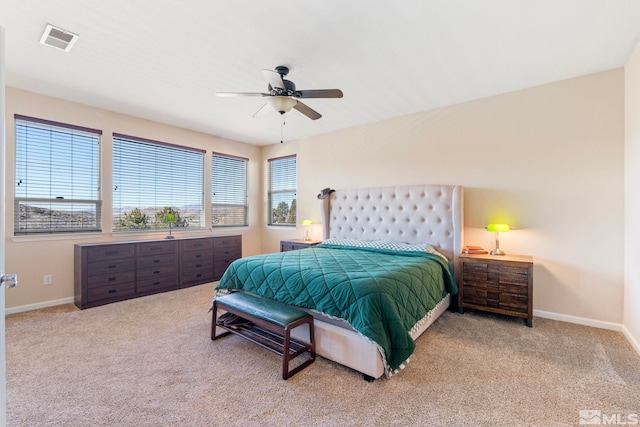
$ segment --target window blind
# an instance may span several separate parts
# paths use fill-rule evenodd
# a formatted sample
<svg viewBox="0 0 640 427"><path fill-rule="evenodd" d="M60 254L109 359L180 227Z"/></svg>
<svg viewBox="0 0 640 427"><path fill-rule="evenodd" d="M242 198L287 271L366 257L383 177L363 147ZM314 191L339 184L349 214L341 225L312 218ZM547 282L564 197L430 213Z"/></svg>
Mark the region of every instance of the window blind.
<svg viewBox="0 0 640 427"><path fill-rule="evenodd" d="M212 158L212 227L240 226L244 226L248 225L247 185L247 170L248 160L242 158L213 153Z"/></svg>
<svg viewBox="0 0 640 427"><path fill-rule="evenodd" d="M174 216L171 223L171 227L180 227L203 228L203 195L204 151L118 134L113 134L113 231L128 231L144 229L169 229L166 214L172 212Z"/></svg>
<svg viewBox="0 0 640 427"><path fill-rule="evenodd" d="M19 234L101 231L100 156L101 131L39 119L15 115L16 145L15 168L14 233Z"/></svg>
<svg viewBox="0 0 640 427"><path fill-rule="evenodd" d="M296 202L297 180L297 173L296 156L290 156L281 158L269 159L270 170L269 209L269 225L288 225L295 226L296 222Z"/></svg>

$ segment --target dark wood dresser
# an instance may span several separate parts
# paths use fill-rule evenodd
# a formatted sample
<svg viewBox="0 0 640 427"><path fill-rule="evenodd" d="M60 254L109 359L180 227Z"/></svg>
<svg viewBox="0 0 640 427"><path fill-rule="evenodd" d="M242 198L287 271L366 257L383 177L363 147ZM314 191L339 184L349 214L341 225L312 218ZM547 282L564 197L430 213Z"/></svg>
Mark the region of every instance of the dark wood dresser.
<svg viewBox="0 0 640 427"><path fill-rule="evenodd" d="M219 280L229 264L242 256L242 239L240 235L233 235L144 241L122 242L102 244L77 244L74 248L74 279L75 305L82 309L98 306L118 301L186 287Z"/></svg>
<svg viewBox="0 0 640 427"><path fill-rule="evenodd" d="M463 313L465 308L469 308L524 318L528 327L532 327L533 271L533 258L529 256L515 255L496 256L484 255L460 255L461 279L459 284L458 305L459 312Z"/></svg>

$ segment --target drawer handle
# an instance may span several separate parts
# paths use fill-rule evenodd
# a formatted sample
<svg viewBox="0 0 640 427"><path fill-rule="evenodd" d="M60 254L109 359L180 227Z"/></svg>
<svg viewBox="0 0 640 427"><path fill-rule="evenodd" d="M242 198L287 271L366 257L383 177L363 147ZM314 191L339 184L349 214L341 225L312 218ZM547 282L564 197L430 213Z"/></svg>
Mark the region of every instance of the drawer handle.
<svg viewBox="0 0 640 427"><path fill-rule="evenodd" d="M108 255L114 255L118 254L118 251L106 251L105 254Z"/></svg>
<svg viewBox="0 0 640 427"><path fill-rule="evenodd" d="M198 264L194 267L199 268L203 265L199 264Z"/></svg>
<svg viewBox="0 0 640 427"><path fill-rule="evenodd" d="M111 269L112 269L117 267L117 265L109 265L108 268Z"/></svg>
<svg viewBox="0 0 640 427"><path fill-rule="evenodd" d="M157 270L152 273L154 274L159 274L160 272L161 271Z"/></svg>
<svg viewBox="0 0 640 427"><path fill-rule="evenodd" d="M201 258L202 255L199 254L194 257L196 258Z"/></svg>
<svg viewBox="0 0 640 427"><path fill-rule="evenodd" d="M153 261L154 265L156 263L158 263L161 261L157 259Z"/></svg>
<svg viewBox="0 0 640 427"><path fill-rule="evenodd" d="M157 281L153 283L154 286L157 285L161 284L159 283L161 282Z"/></svg>
<svg viewBox="0 0 640 427"><path fill-rule="evenodd" d="M112 277L108 278L108 281L114 281L118 278L116 277Z"/></svg>
<svg viewBox="0 0 640 427"><path fill-rule="evenodd" d="M196 277L199 278L203 275L201 274L197 274Z"/></svg>
<svg viewBox="0 0 640 427"><path fill-rule="evenodd" d="M117 290L115 289L111 289L107 292L110 294L113 294L117 292Z"/></svg>

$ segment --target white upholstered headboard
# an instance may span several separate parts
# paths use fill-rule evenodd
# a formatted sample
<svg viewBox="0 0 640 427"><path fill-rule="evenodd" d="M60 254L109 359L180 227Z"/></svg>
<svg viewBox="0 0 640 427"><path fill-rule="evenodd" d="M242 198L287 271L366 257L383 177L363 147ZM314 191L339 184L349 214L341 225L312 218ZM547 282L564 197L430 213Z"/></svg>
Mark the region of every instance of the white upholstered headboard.
<svg viewBox="0 0 640 427"><path fill-rule="evenodd" d="M458 279L458 256L462 251L463 231L463 187L448 185L413 185L407 186L369 188L334 191L326 188L318 196L322 204L323 238L350 238L370 240L389 240L410 243L421 243L430 244L448 258Z"/></svg>

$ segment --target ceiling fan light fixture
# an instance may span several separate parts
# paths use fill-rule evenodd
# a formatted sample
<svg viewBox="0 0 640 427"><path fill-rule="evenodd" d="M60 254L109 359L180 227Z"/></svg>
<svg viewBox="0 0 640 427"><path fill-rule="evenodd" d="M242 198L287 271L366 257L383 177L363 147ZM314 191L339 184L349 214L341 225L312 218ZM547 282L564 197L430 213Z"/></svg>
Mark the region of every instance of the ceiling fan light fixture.
<svg viewBox="0 0 640 427"><path fill-rule="evenodd" d="M277 111L282 114L289 112L297 103L298 101L290 97L286 96L272 96L267 98L267 102Z"/></svg>

